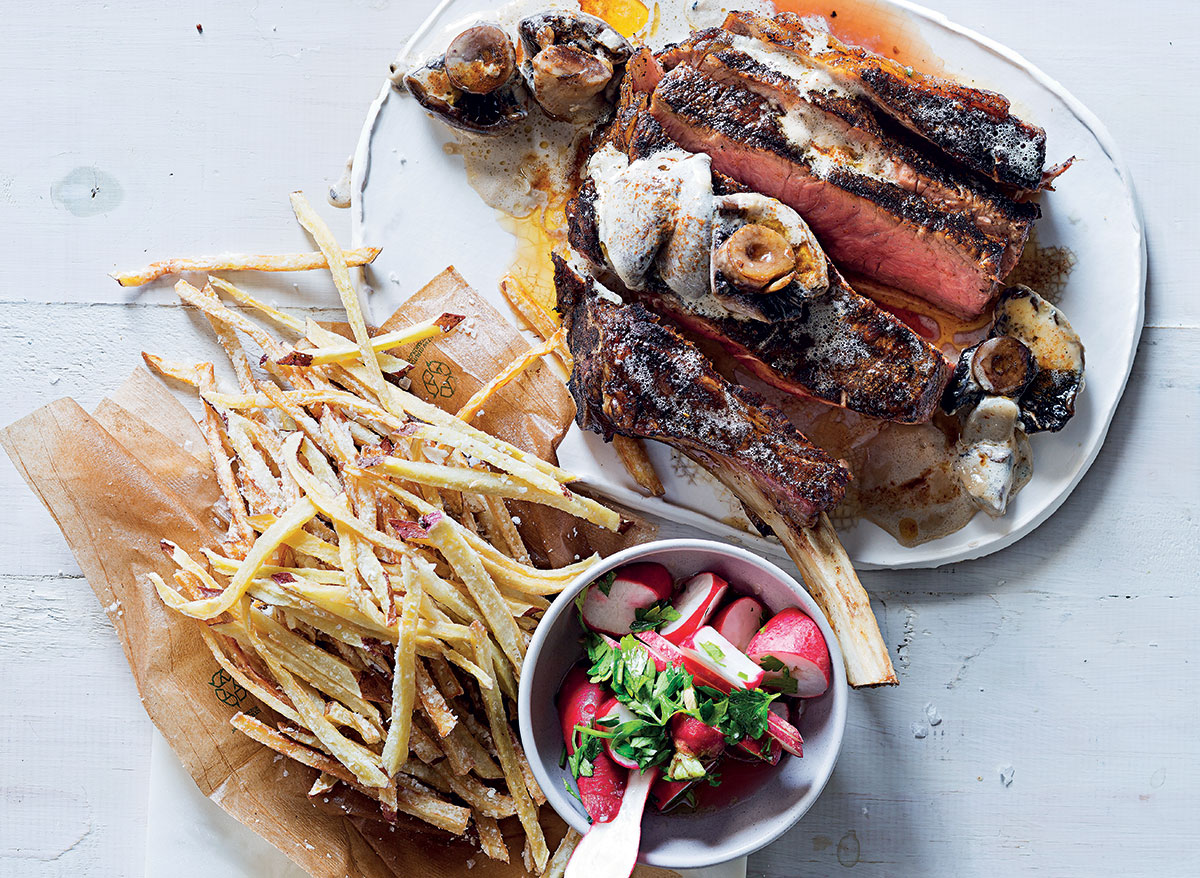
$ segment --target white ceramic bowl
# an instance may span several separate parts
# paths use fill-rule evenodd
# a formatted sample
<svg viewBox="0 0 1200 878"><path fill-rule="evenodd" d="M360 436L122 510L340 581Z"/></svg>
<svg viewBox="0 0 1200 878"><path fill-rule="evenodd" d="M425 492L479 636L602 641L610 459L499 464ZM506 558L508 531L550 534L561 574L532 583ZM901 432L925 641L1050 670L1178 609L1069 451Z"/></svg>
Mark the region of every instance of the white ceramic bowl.
<svg viewBox="0 0 1200 878"><path fill-rule="evenodd" d="M663 868L700 868L743 856L762 848L791 828L811 807L831 775L842 744L846 715L848 690L841 652L823 614L802 587L782 570L744 549L706 540L668 540L636 546L606 558L576 580L554 601L537 629L526 654L518 700L520 734L535 775L551 805L566 822L581 833L590 825L582 805L567 791L564 782L572 783L569 771L559 766L563 743L556 702L559 685L571 667L584 656L580 640L583 633L572 599L597 577L610 570L635 561L652 561L665 565L676 579L711 570L726 579L737 591L757 597L773 612L796 606L817 620L829 646L834 674L826 694L809 700L798 725L804 739L803 758L786 755L762 786L727 808L688 814L658 814L649 808L644 818L640 862Z"/></svg>

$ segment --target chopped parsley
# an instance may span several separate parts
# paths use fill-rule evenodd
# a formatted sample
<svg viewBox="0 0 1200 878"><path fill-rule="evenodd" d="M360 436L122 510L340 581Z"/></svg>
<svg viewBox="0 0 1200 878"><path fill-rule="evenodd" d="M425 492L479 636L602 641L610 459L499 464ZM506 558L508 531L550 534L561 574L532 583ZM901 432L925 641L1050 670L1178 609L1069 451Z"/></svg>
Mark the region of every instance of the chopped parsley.
<svg viewBox="0 0 1200 878"><path fill-rule="evenodd" d="M695 758L679 758L668 725L676 714L686 714L720 730L730 744L761 737L767 733L768 705L778 696L761 690L734 689L728 695L710 687L695 685L692 675L682 668L670 665L659 671L641 641L629 634L614 646L609 639L590 631L585 639L590 681L604 685L634 716L625 722L612 718L597 720L592 726L577 725L573 732L576 751L566 759L574 778L593 776L594 762L607 742L614 753L634 762L642 769L670 764L669 780L692 780L707 776L703 765Z"/></svg>
<svg viewBox="0 0 1200 878"><path fill-rule="evenodd" d="M790 695L795 695L798 690L798 682L792 675L788 666L775 656L767 655L758 664L767 672L779 672L779 677L769 677L763 681L762 688L767 690Z"/></svg>
<svg viewBox="0 0 1200 878"><path fill-rule="evenodd" d="M608 572L592 583L597 586L606 598L610 595L612 586L615 580L616 574L615 570Z"/></svg>
<svg viewBox="0 0 1200 878"><path fill-rule="evenodd" d="M707 642L699 644L702 649L706 653L715 661L719 663L723 663L725 659L725 654L717 645Z"/></svg>
<svg viewBox="0 0 1200 878"><path fill-rule="evenodd" d="M677 620L681 617L679 612L672 607L669 599L662 599L645 608L640 608L635 611L635 620L630 627L630 631L634 633L658 629L665 624Z"/></svg>

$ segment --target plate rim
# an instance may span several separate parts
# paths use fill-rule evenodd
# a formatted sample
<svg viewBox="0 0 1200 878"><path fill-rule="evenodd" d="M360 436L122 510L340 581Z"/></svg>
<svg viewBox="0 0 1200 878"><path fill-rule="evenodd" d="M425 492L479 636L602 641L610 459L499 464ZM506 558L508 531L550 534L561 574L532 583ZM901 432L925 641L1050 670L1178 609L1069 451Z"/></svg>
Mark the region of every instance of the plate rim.
<svg viewBox="0 0 1200 878"><path fill-rule="evenodd" d="M1113 403L1103 414L1095 436L1066 484L1021 526L989 539L985 538L937 556L901 560L884 564L853 559L859 570L900 569L930 569L981 558L1007 548L1039 528L1067 501L1094 463L1108 438L1108 433L1125 392L1140 345L1145 323L1148 254L1143 210L1132 177L1121 150L1105 124L1068 89L1014 49L952 20L944 13L908 0L874 0L965 38L1023 70L1043 88L1054 94L1094 137L1115 170L1129 200L1131 217L1138 240L1135 320L1132 329L1131 344ZM354 150L351 174L351 247L363 246L363 193L370 174L371 142L378 116L393 90L392 82L386 78L378 94L369 107ZM777 557L787 557L781 545L751 533L746 533L681 507L670 507L671 515L637 502L642 497L596 484L595 489L647 514L695 528L699 518L711 536L734 541L738 545L755 547ZM428 33L448 7L464 0L440 0L400 50L400 56L408 55L412 47ZM954 535L950 534L920 545L931 546ZM359 269L360 284L365 274Z"/></svg>

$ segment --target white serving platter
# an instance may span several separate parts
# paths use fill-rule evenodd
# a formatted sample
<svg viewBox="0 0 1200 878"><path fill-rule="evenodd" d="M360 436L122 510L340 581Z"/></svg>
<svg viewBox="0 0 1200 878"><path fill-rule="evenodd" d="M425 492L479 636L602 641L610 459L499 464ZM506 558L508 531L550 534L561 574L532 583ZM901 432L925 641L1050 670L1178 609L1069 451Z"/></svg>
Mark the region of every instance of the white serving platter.
<svg viewBox="0 0 1200 878"><path fill-rule="evenodd" d="M1047 129L1049 164L1075 155L1075 165L1042 200L1043 216L1036 227L1039 245L1069 248L1077 261L1059 301L1087 348L1086 387L1074 418L1063 432L1033 436L1034 476L1000 520L979 514L960 531L912 548L901 547L891 535L866 520L839 532L854 564L864 569L932 567L983 556L1014 543L1045 521L1067 498L1097 456L1129 375L1143 324L1146 254L1141 214L1125 164L1105 126L1069 92L1014 51L948 20L944 15L902 0L881 0L905 18L943 62L945 72L969 84L1002 92L1012 101L1016 114ZM445 151L452 135L405 94L386 83L369 109L356 151L351 184L353 243L383 246L383 252L364 274L371 288L370 307L381 315L388 313L450 263L493 305L509 312L496 286L514 258L514 240L467 182L461 158ZM650 442L650 455L665 483L666 499L643 497L609 446L596 435L572 428L559 449L560 462L597 490L638 511L698 528L710 535L782 557L781 545L725 523L742 517L735 497L693 466L680 466L671 448ZM448 25L490 16L485 0L445 0L418 30L404 52L414 59L445 46ZM572 6L568 1L542 5Z"/></svg>

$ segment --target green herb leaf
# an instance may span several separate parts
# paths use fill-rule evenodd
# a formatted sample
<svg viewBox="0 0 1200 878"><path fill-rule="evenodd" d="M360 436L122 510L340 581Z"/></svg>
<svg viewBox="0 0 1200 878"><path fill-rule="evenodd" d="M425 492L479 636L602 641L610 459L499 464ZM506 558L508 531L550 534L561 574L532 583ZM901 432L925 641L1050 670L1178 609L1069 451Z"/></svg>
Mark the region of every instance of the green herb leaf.
<svg viewBox="0 0 1200 878"><path fill-rule="evenodd" d="M725 653L718 647L714 644L706 642L699 644L703 651L713 658L715 662L723 663L725 659Z"/></svg>
<svg viewBox="0 0 1200 878"><path fill-rule="evenodd" d="M797 694L798 688L798 682L792 675L788 666L775 656L767 655L758 664L766 671L779 674L779 676L767 677L761 687L766 690L791 695Z"/></svg>
<svg viewBox="0 0 1200 878"><path fill-rule="evenodd" d="M778 695L759 690L743 689L734 689L729 692L727 711L723 722L717 726L726 736L727 741L734 743L740 740L761 738L766 732L768 727L768 706Z"/></svg>
<svg viewBox="0 0 1200 878"><path fill-rule="evenodd" d="M598 587L603 595L607 597L610 595L612 586L615 580L616 571L608 571L592 584Z"/></svg>
<svg viewBox="0 0 1200 878"><path fill-rule="evenodd" d="M645 608L640 608L635 611L635 620L630 627L630 631L634 633L644 631L657 630L665 624L680 619L680 613L671 606L669 599L663 599Z"/></svg>
<svg viewBox="0 0 1200 878"><path fill-rule="evenodd" d="M572 785L568 782L565 777L561 779L567 792L581 804L584 804L581 796Z"/></svg>

